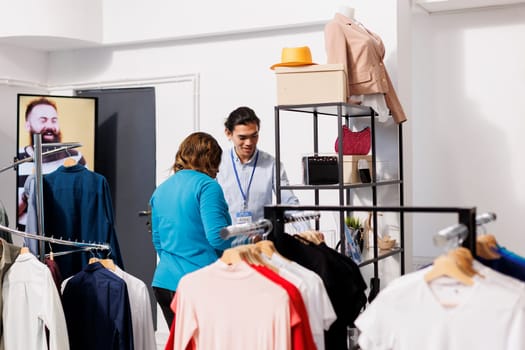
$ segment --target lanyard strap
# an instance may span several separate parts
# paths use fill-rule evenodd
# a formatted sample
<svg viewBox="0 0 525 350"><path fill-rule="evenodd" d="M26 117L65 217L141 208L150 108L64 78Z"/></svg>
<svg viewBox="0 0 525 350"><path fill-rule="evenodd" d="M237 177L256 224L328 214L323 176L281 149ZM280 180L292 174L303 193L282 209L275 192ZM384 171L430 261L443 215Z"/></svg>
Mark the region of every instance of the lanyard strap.
<svg viewBox="0 0 525 350"><path fill-rule="evenodd" d="M236 167L233 153L233 149L231 149L231 154L230 152L232 163L233 169L235 174L238 186L240 191L243 198L243 210L247 210L247 205L248 197L253 178L258 160L259 152L257 149L252 171L246 192L246 193L243 191L239 176Z"/></svg>

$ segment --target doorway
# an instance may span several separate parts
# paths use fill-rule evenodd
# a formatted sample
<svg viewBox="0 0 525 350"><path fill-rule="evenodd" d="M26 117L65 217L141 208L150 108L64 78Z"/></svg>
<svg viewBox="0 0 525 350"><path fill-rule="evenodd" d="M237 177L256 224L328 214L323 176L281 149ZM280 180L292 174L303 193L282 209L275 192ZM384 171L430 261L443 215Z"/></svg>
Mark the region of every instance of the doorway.
<svg viewBox="0 0 525 350"><path fill-rule="evenodd" d="M148 216L139 216L140 212L147 210L148 202L156 186L156 178L155 89L151 87L139 88L85 90L76 91L77 96L97 97L98 118L95 136L95 171L105 176L110 186L115 218L115 226L126 272L140 279L148 286L153 315L153 321L156 326L156 302L150 285L156 265L156 255L148 228Z"/></svg>

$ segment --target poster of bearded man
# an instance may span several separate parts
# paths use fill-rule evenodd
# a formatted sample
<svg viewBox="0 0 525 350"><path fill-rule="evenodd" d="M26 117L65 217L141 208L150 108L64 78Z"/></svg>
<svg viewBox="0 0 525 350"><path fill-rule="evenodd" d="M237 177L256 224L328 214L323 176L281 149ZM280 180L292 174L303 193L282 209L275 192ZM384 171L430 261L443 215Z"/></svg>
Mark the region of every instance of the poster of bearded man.
<svg viewBox="0 0 525 350"><path fill-rule="evenodd" d="M49 174L63 165L66 159L71 164L80 164L91 170L94 170L96 115L96 98L41 95L18 94L18 128L17 159L21 160L34 156L34 134L41 134L42 153L60 147L60 143L81 143L81 147L62 151L42 157L42 174ZM20 164L17 168L17 229L25 231L29 192L30 188L28 181L35 172L33 160Z"/></svg>

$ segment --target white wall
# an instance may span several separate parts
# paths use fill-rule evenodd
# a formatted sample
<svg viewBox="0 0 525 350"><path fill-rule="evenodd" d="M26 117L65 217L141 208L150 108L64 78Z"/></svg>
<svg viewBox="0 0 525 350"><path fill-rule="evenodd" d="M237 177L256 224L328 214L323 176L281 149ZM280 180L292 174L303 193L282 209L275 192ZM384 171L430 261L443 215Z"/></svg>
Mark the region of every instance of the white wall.
<svg viewBox="0 0 525 350"><path fill-rule="evenodd" d="M50 57L49 74L49 83L54 86L82 84L92 84L96 86L97 82L117 81L124 79L136 80L188 74L199 74L200 128L213 134L227 147L226 139L223 134L223 122L229 112L238 106L245 105L253 107L262 119L260 147L273 153L274 146L273 123L276 97L274 72L269 69L270 65L279 61L282 47L309 45L315 62L326 63L324 47L323 24L314 24L307 28L302 27L268 31L230 33L219 37L203 35L197 38L138 45L128 45L105 48L52 53ZM384 38L385 44L389 48L396 48L395 16L386 16L384 13L396 13L395 3L393 3L381 16L369 5L357 9L357 14L364 23L371 23L370 27ZM170 157L164 157L172 162L172 154L181 140L190 130L186 128L176 128L170 143L159 149L170 152ZM300 161L295 155L284 159L290 177L298 183L301 178ZM395 49L388 53L387 62L395 73ZM157 118L161 119L188 118L192 116L163 115L158 113ZM226 13L223 20L235 19L236 15ZM317 8L327 12L327 7L316 4ZM252 12L250 18L256 19L257 15ZM298 142L296 138L283 141ZM331 152L333 146L331 138L329 144ZM159 168L165 168L165 164L159 164ZM331 17L335 11L330 7ZM210 16L210 11L201 16ZM288 130L295 128L287 125ZM215 13L211 18L216 20ZM202 23L208 22L203 18Z"/></svg>
<svg viewBox="0 0 525 350"><path fill-rule="evenodd" d="M0 45L0 107L0 151L0 169L10 165L17 154L17 93L40 93L45 92L43 85L33 82L45 82L47 78L47 54L32 50ZM16 195L16 171L8 170L0 174L0 199L7 211L12 228L15 221Z"/></svg>
<svg viewBox="0 0 525 350"><path fill-rule="evenodd" d="M281 48L306 45L310 47L315 63L326 63L323 24L331 19L340 2L295 1L293 7L276 1L248 7L242 2L212 3L197 2L189 9L179 3L174 10L173 4L157 1L145 3L139 1L105 2L105 43L119 42L119 45L97 48L53 52L49 54L46 79L36 80L48 83L53 94L70 94L73 89L132 85L142 82L147 86L155 86L157 93L157 181L162 181L181 140L197 127L214 135L224 147L229 147L223 132L223 123L229 112L240 105L248 105L255 109L262 121L260 148L274 153L274 106L276 102L275 76L268 66L280 61ZM364 0L349 1L347 5L356 7L356 17L382 38L388 52L385 61L395 83L399 81L397 74L397 3L393 1L383 2L381 11L377 11L377 6ZM288 121L283 118L282 129L287 131L282 138L282 157L292 183L301 183L300 155L313 149L307 137L297 137L303 134L304 125L311 125L310 118L294 119L291 115ZM336 128L327 128L320 151L332 152L336 134ZM176 80L185 76L198 77L191 83L162 83L165 78ZM128 40L149 40L156 30L159 37L157 42L124 44ZM312 198L303 199L303 194L298 193L304 203L312 203ZM221 30L220 36L212 32ZM124 9L133 11L121 14ZM197 100L198 106L192 105ZM287 148L295 151L286 152Z"/></svg>
<svg viewBox="0 0 525 350"><path fill-rule="evenodd" d="M522 105L525 86L525 7L519 6L505 9L495 9L488 11L471 11L452 14L431 16L420 14L414 17L413 44L413 111L414 117L411 121L413 130L413 166L412 175L414 204L427 204L476 206L478 212L493 211L498 215L497 222L487 225L487 232L495 234L498 242L521 255L525 255L525 242L522 238L522 214L525 210L525 164L523 157L525 126L525 113ZM435 218L416 218L414 229L414 255L433 256L439 252L432 244L430 237L440 227Z"/></svg>
<svg viewBox="0 0 525 350"><path fill-rule="evenodd" d="M218 4L203 1L184 5L158 0L153 2L133 1L121 1L103 2L104 43L119 42L118 46L52 52L48 54L36 51L28 57L38 57L37 67L45 64L45 75L30 74L8 67L4 76L48 84L51 92L69 94L76 88L92 88L110 86L112 82L123 85L128 81L149 81L149 86L167 77L194 75L199 76L197 116L200 129L211 132L226 146L226 140L222 132L224 119L231 110L240 105L248 105L254 108L262 119L261 148L274 152L273 128L275 97L275 76L268 66L279 61L282 47L309 45L312 51L314 62L326 63L324 47L323 27L340 5L340 1L320 3L314 1L281 3L276 1L253 7L234 1ZM396 2L385 3L381 12L376 11L375 6L363 0L347 1L348 6L356 7L356 17L381 36L387 48L386 62L395 82L397 57L396 50ZM283 158L292 181L301 182L300 157L303 151ZM192 130L188 128L176 128L170 144L158 148L170 153L170 157L161 155L159 159L170 159L180 140ZM159 120L188 119L194 115L169 115L171 100L158 100ZM49 1L49 12L67 14L68 7L61 7L59 0ZM122 42L151 40L155 34L159 41L148 43L123 45ZM335 134L328 136L325 151L332 151ZM9 53L7 49L0 51L0 60ZM284 123L283 128L293 129L298 127ZM165 164L159 164L159 169L166 169Z"/></svg>

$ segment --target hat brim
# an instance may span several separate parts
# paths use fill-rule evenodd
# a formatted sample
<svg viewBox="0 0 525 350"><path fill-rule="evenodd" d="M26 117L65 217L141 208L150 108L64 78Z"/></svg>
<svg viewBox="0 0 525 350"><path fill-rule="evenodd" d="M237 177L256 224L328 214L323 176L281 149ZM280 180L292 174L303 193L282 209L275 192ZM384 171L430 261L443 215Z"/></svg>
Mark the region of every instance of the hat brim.
<svg viewBox="0 0 525 350"><path fill-rule="evenodd" d="M304 66L313 65L317 65L317 63L309 62L285 62L283 63L278 63L271 66L270 69L272 69L272 70L277 67L287 67Z"/></svg>

